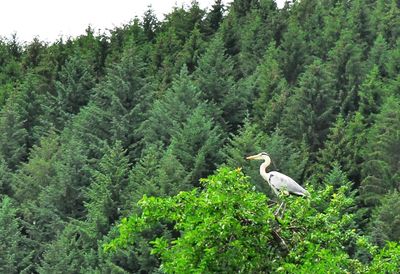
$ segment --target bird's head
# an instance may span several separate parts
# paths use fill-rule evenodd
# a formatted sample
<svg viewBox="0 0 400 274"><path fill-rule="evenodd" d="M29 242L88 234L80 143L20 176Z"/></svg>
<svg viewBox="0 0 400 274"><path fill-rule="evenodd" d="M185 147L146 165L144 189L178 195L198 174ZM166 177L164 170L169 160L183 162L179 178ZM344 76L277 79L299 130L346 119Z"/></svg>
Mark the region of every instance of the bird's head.
<svg viewBox="0 0 400 274"><path fill-rule="evenodd" d="M265 152L261 152L261 153L254 155L246 157L247 160L266 160L271 158L269 156L268 153Z"/></svg>

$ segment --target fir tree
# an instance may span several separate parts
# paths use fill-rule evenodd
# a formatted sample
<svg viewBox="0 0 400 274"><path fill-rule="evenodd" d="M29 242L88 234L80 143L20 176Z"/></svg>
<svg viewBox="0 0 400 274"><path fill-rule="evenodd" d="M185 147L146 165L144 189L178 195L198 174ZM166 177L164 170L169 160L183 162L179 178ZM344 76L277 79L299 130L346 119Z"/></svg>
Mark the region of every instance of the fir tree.
<svg viewBox="0 0 400 274"><path fill-rule="evenodd" d="M27 241L28 241L22 232L21 220L17 216L17 210L11 200L8 196L2 196L0 206L0 271L3 273L27 273L33 270L29 266L29 262L31 258L31 255L27 247Z"/></svg>
<svg viewBox="0 0 400 274"><path fill-rule="evenodd" d="M375 123L371 128L367 134L367 142L362 152L364 162L361 166L363 179L361 183L360 193L360 197L365 204L369 206L377 205L382 196L391 190L398 188L399 175L400 135L400 116L399 108L400 110L399 100L392 97L388 97L380 112L376 117Z"/></svg>

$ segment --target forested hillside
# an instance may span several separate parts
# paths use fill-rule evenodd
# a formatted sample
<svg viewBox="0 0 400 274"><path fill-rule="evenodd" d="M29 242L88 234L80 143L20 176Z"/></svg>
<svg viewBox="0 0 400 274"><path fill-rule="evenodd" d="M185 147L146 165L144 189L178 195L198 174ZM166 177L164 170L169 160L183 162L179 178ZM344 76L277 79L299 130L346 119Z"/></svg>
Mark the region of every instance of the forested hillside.
<svg viewBox="0 0 400 274"><path fill-rule="evenodd" d="M90 28L81 36L46 44L38 39L20 44L16 37L0 39L0 273L159 273L260 272L305 273L396 272L400 266L400 88L400 3L395 0L301 0L278 9L273 0L235 0L227 7L217 0L209 10L202 10L194 0L188 7L176 7L159 22L152 9L129 24L112 29L108 34L97 33ZM273 160L272 168L287 174L310 191L312 198L283 197L287 207L280 219L273 216L276 198L258 173L258 163L246 162L245 156L267 151Z"/></svg>

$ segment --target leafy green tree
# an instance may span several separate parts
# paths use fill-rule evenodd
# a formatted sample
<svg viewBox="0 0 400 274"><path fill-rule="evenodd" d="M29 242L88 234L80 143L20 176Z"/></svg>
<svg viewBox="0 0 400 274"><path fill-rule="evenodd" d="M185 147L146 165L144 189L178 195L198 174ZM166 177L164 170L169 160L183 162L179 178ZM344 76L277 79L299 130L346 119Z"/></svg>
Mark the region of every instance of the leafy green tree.
<svg viewBox="0 0 400 274"><path fill-rule="evenodd" d="M361 273L370 267L351 257L343 250L343 246L351 240L360 242L365 241L351 228L353 218L352 214L346 212L355 200L345 194L348 189L345 184L339 182L340 188L335 192L333 186L328 186L319 192L311 191L311 200L294 197L280 197L287 202L286 210L282 218L273 215L273 211L278 205L268 206L268 199L264 194L254 191L248 180L240 170L232 170L228 168L220 168L216 174L202 181L204 188L180 193L172 197L160 198L144 196L138 204L142 209L142 214L123 219L120 228L120 235L105 246L106 250L113 250L129 246L135 242L140 232L148 229L160 221L172 224L177 233L174 238L158 237L151 241L152 250L162 261L161 270L172 273L187 272L235 272L239 271L254 272L278 270L282 271L306 273L312 270ZM326 180L344 180L340 173L333 173ZM395 263L379 261L388 269L398 264L398 259Z"/></svg>

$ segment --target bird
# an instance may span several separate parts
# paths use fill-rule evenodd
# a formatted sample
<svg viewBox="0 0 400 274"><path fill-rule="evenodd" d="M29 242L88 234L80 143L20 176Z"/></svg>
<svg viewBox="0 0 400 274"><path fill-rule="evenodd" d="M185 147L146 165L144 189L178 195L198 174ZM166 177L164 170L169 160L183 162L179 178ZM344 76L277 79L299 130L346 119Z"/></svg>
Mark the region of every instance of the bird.
<svg viewBox="0 0 400 274"><path fill-rule="evenodd" d="M266 168L271 164L271 159L267 152L261 152L261 153L254 155L246 157L247 160L265 160L260 166L260 174L264 180L268 183L276 195L279 197L278 190L282 192L287 192L295 195L309 197L310 193L301 186L293 179L286 175L276 171L266 172Z"/></svg>

